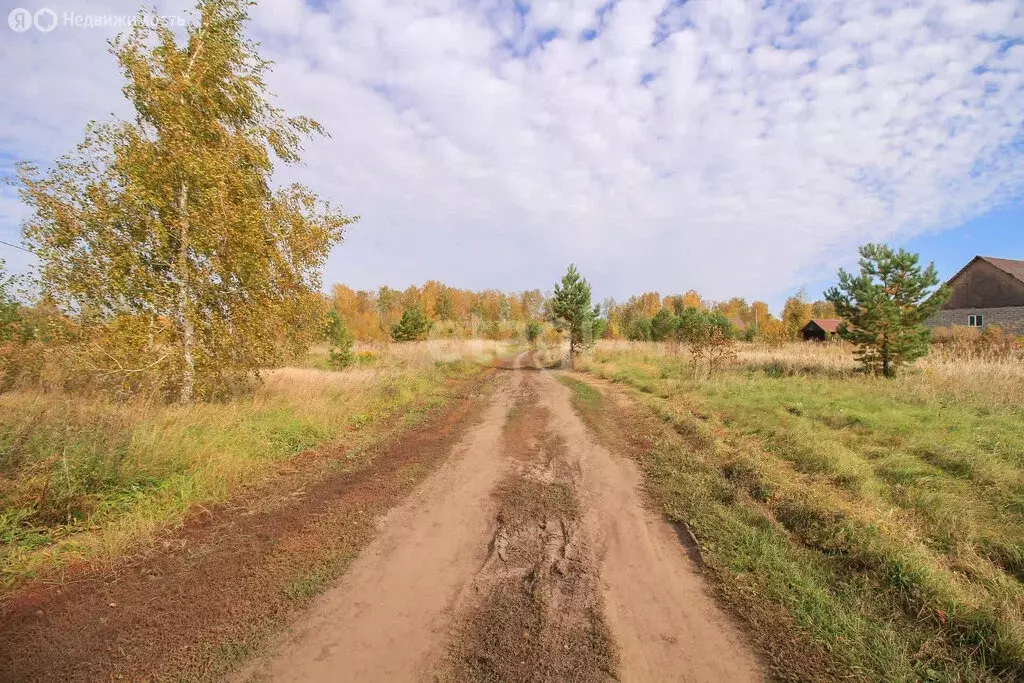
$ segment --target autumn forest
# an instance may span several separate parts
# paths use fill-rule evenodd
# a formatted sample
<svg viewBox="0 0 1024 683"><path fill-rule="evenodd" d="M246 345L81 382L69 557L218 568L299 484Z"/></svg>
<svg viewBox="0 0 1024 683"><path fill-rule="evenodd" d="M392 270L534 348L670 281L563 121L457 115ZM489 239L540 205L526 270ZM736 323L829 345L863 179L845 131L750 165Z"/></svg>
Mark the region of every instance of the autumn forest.
<svg viewBox="0 0 1024 683"><path fill-rule="evenodd" d="M533 320L544 324L548 342L557 343L563 335L546 323L552 318L550 293L536 289L507 293L494 290L475 291L455 288L433 280L420 287L411 286L403 291L384 286L375 291L357 290L342 284L333 285L328 305L348 326L357 341L383 341L392 339L391 329L407 310L419 309L433 324L430 336L459 339L479 337L496 340L526 339L526 324ZM835 308L827 301L813 301L802 291L788 298L779 316L774 315L764 301L749 302L738 296L723 302L706 301L698 292L691 290L681 294L663 296L657 292L646 292L619 302L612 298L600 300L601 315L605 320L603 338L662 342L657 323L651 325L661 311L677 316L688 308L720 314L727 320L733 337L750 340L761 339L778 342L796 339L799 331L811 318L835 318Z"/></svg>

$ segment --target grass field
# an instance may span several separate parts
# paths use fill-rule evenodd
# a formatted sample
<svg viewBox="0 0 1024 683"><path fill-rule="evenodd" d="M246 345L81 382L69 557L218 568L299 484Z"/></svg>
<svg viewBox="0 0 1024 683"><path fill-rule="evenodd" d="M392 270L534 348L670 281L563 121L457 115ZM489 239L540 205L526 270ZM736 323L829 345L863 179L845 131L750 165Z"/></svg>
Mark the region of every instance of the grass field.
<svg viewBox="0 0 1024 683"><path fill-rule="evenodd" d="M356 366L341 372L325 371L327 349L314 349L295 366L264 372L263 382L253 395L228 402L184 406L123 402L34 391L0 393L0 585L7 586L78 560L110 560L130 550L167 526L179 522L192 507L226 500L238 491L274 476L298 454L327 443L353 455L458 396L466 381L478 375L498 347L491 342L456 343L434 342L360 349Z"/></svg>
<svg viewBox="0 0 1024 683"><path fill-rule="evenodd" d="M761 603L782 610L808 645L836 671L864 680L1010 681L1024 679L1024 366L1017 360L968 362L939 356L926 359L895 381L855 374L849 348L796 344L778 349L741 345L739 364L709 378L697 378L685 354L673 354L654 344L602 344L580 364L586 372L627 386L665 429L641 458L652 497L667 514L690 525L723 592L743 608ZM833 674L800 666L799 653L785 643L777 653L799 677L830 678ZM590 387L575 387L580 409L600 412L601 397Z"/></svg>

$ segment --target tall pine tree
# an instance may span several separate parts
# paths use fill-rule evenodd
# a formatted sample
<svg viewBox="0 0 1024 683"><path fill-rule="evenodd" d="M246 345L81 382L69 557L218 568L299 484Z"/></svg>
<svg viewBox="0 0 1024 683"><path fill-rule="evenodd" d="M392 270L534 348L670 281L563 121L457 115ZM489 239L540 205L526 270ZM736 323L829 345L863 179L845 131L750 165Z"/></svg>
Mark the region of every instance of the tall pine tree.
<svg viewBox="0 0 1024 683"><path fill-rule="evenodd" d="M921 269L918 255L904 250L895 251L887 245L869 243L860 248L860 275L853 276L840 268L838 284L825 292L825 298L834 305L837 314L845 321L838 331L841 337L857 345L857 357L869 372L894 377L900 367L926 355L930 340L930 331L921 324L944 304L950 293L945 285L929 291L940 283L933 263Z"/></svg>
<svg viewBox="0 0 1024 683"><path fill-rule="evenodd" d="M560 283L555 284L552 306L553 322L558 328L568 332L569 342L569 366L573 367L577 353L583 348L593 343L599 331L603 326L599 318L600 307L591 305L591 288L587 280L580 275L572 263Z"/></svg>

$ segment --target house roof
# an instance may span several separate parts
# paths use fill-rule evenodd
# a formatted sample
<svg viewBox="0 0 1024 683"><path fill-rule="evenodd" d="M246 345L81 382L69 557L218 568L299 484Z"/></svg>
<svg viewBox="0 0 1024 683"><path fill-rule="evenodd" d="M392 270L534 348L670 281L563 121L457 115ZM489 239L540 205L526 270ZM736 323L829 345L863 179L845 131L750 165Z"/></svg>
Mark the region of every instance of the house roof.
<svg viewBox="0 0 1024 683"><path fill-rule="evenodd" d="M1003 271L1021 281L1024 282L1024 260L1017 260L980 256L978 258L984 260Z"/></svg>
<svg viewBox="0 0 1024 683"><path fill-rule="evenodd" d="M831 333L836 333L842 321L838 319L811 319L808 324L813 323L826 332Z"/></svg>
<svg viewBox="0 0 1024 683"><path fill-rule="evenodd" d="M973 258L945 283L950 286L955 281L974 264L979 261L984 261L1018 280L1024 282L1024 261L1009 259L982 256L978 255Z"/></svg>

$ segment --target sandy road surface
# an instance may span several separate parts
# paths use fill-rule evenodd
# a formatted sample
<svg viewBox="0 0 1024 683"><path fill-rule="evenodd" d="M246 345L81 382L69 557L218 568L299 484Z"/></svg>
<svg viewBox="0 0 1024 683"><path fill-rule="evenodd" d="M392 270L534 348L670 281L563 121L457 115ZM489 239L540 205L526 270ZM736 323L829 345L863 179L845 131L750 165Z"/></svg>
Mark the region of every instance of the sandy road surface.
<svg viewBox="0 0 1024 683"><path fill-rule="evenodd" d="M546 680L592 680L657 681L751 681L763 678L759 663L730 619L716 606L670 525L643 507L635 463L599 445L570 406L570 393L550 372L533 370L525 353L517 358L479 423L464 435L446 464L382 521L380 533L335 587L327 592L294 630L239 675L241 681L295 681ZM563 472L559 491L568 491L562 510L522 503L538 520L520 519L512 532L508 521L520 512L506 494L538 471ZM573 605L582 605L573 624L564 623ZM526 600L508 599L509 586L527 596ZM535 535L543 548L532 556L528 551ZM554 552L549 530L559 527ZM597 635L611 641L610 647L601 647Z"/></svg>

